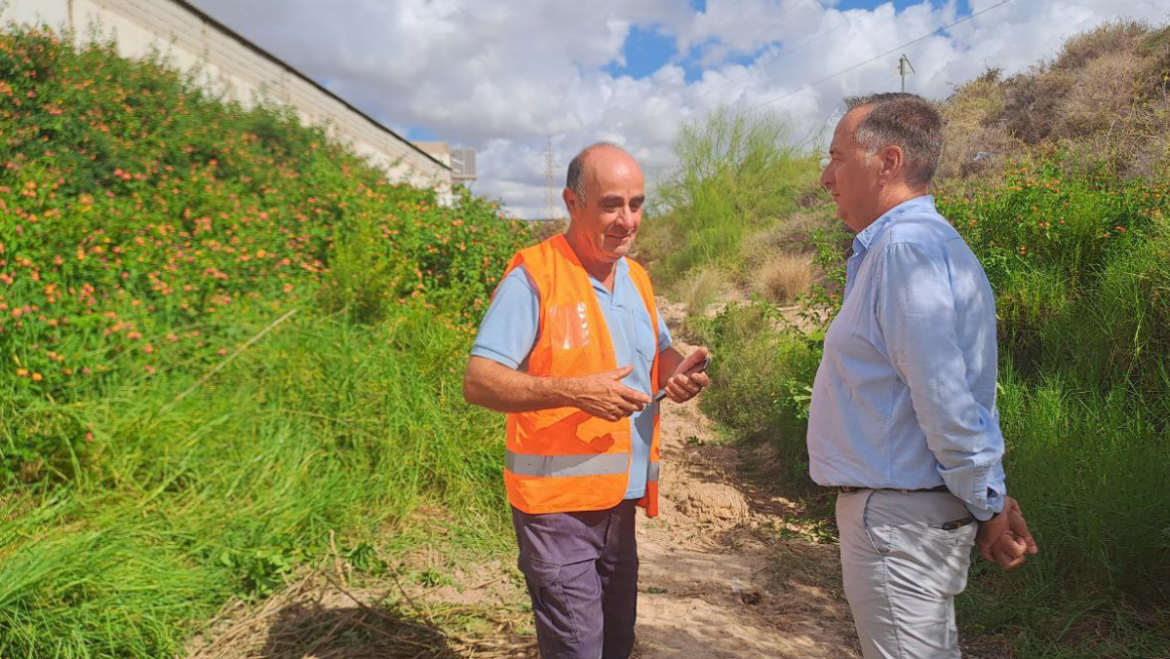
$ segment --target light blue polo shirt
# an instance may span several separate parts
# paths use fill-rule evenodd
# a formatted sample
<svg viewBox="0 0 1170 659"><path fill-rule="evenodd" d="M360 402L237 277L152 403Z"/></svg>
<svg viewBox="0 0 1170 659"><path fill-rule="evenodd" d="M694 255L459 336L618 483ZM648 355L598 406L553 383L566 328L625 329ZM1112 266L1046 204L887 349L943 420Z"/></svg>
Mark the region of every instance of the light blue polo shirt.
<svg viewBox="0 0 1170 659"><path fill-rule="evenodd" d="M528 357L536 341L539 328L539 294L522 265L510 272L501 282L481 324L470 354L491 360L513 369L526 371ZM590 276L590 280L609 331L619 367L633 365L633 372L621 381L624 385L654 396L658 388L651 382L650 372L656 352L651 317L629 273L629 265L624 257L617 263L612 294L601 282ZM632 455L626 499L641 499L645 494L654 419L659 404L653 403L630 416ZM673 341L660 314L657 331L659 352L669 347Z"/></svg>

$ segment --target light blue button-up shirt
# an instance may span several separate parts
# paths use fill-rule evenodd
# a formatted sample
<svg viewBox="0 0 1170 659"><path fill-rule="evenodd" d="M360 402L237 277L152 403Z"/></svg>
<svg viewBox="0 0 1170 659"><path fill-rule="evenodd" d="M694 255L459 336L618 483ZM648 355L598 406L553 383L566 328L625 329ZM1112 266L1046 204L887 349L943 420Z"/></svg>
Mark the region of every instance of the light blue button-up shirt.
<svg viewBox="0 0 1170 659"><path fill-rule="evenodd" d="M610 334L618 366L634 365L633 372L621 381L627 386L652 396L657 392L657 382L652 384L650 374L656 348L654 331L658 331L657 349L660 353L671 345L672 339L660 313L657 328L652 328L650 313L630 276L628 263L624 257L617 262L612 292L594 277L589 278ZM521 371L527 371L527 359L537 338L540 308L538 293L522 265L511 271L500 283L482 322L471 353ZM659 412L659 403L653 403L631 415L631 458L626 499L641 499L646 491L654 418Z"/></svg>
<svg viewBox="0 0 1170 659"><path fill-rule="evenodd" d="M954 228L937 212L932 196L921 196L898 205L857 234L848 263L844 303L825 336L824 353L814 382L808 433L811 477L820 485L925 490L942 484L965 503L977 519L984 520L1002 509L1006 491L1002 466L1004 446L995 403L997 368L995 298L979 261Z"/></svg>

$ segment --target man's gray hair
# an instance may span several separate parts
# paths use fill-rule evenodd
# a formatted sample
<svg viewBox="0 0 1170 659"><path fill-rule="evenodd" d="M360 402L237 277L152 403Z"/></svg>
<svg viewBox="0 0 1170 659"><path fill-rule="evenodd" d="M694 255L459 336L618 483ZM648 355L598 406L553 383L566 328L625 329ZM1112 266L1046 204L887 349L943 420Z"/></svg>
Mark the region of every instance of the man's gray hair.
<svg viewBox="0 0 1170 659"><path fill-rule="evenodd" d="M886 146L898 146L906 156L906 181L912 185L925 185L931 182L942 156L944 119L934 104L917 95L906 93L883 93L845 99L846 110L869 109L869 113L859 125L854 137L867 151L871 156Z"/></svg>
<svg viewBox="0 0 1170 659"><path fill-rule="evenodd" d="M600 148L613 148L628 154L623 148L611 142L604 141L591 144L580 151L569 163L566 180L566 187L574 192L581 203L585 204L583 172L585 162L589 153Z"/></svg>

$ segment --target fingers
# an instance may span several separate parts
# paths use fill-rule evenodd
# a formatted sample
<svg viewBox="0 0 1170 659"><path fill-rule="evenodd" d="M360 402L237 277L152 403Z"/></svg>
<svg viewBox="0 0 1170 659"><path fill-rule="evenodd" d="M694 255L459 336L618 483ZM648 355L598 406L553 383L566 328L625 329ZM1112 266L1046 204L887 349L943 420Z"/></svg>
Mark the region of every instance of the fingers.
<svg viewBox="0 0 1170 659"><path fill-rule="evenodd" d="M1028 527L1018 503L1014 500L1010 500L1010 504L1011 508L1008 520L1010 531L1024 543L1027 553L1034 554L1038 554L1038 546L1029 531Z"/></svg>
<svg viewBox="0 0 1170 659"><path fill-rule="evenodd" d="M644 408L644 406L626 401L622 401L613 405L595 415L609 421L616 421L629 417L634 413Z"/></svg>
<svg viewBox="0 0 1170 659"><path fill-rule="evenodd" d="M700 393L705 385L699 384L695 377L679 374L671 378L665 387L667 394L673 402L680 403L685 402Z"/></svg>
<svg viewBox="0 0 1170 659"><path fill-rule="evenodd" d="M693 395L683 389L676 384L669 381L665 389L665 390L669 399L676 403L684 403L691 399Z"/></svg>
<svg viewBox="0 0 1170 659"><path fill-rule="evenodd" d="M630 375L633 371L633 365L628 365L606 373L604 374L614 380L620 380Z"/></svg>
<svg viewBox="0 0 1170 659"><path fill-rule="evenodd" d="M990 562L998 562L993 549L997 544L1008 532L1006 521L1001 513L1000 516L980 522L976 538L976 542L984 559Z"/></svg>
<svg viewBox="0 0 1170 659"><path fill-rule="evenodd" d="M640 409L654 400L648 394L634 389L623 386L617 390L618 395L625 401L635 405L636 409Z"/></svg>
<svg viewBox="0 0 1170 659"><path fill-rule="evenodd" d="M699 347L688 355L679 365L676 369L676 373L685 373L699 365L705 360L709 353L708 349L704 347Z"/></svg>
<svg viewBox="0 0 1170 659"><path fill-rule="evenodd" d="M994 561L1005 569L1013 569L1023 564L1026 560L1026 546L1023 541L1014 539L1010 535L1005 535L996 543L990 549Z"/></svg>

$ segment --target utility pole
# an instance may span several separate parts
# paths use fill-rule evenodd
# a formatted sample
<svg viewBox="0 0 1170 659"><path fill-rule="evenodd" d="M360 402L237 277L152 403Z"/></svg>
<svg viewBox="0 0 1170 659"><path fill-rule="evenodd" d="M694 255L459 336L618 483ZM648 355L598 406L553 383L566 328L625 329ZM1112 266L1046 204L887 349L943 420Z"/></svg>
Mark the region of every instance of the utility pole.
<svg viewBox="0 0 1170 659"><path fill-rule="evenodd" d="M544 154L545 176L545 220L552 220L559 219L561 215L560 210L560 200L556 183L556 161L551 136L549 136Z"/></svg>
<svg viewBox="0 0 1170 659"><path fill-rule="evenodd" d="M908 58L905 54L902 54L898 63L898 70L901 77L901 90L904 94L906 90L906 75L916 74Z"/></svg>

